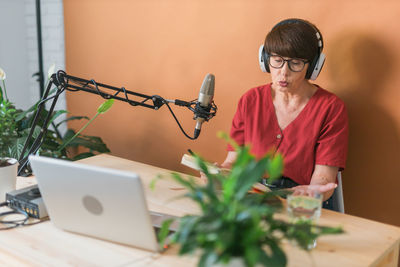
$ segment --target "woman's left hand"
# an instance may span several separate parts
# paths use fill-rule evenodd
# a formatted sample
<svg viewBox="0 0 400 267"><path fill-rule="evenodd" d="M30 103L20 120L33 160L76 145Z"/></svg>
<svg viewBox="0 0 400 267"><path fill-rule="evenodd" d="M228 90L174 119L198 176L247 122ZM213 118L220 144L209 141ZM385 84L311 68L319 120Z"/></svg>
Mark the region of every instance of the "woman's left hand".
<svg viewBox="0 0 400 267"><path fill-rule="evenodd" d="M293 195L302 195L311 196L316 192L321 193L323 194L332 190L336 188L337 186L337 184L333 183L326 183L328 184L321 185L317 184L309 185L301 185L287 189L293 191Z"/></svg>

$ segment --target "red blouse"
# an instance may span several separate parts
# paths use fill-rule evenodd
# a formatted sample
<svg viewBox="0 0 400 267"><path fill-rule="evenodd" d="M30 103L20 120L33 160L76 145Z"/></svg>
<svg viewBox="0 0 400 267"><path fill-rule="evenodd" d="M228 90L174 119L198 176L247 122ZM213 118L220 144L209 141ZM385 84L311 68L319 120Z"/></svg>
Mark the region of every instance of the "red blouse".
<svg viewBox="0 0 400 267"><path fill-rule="evenodd" d="M272 149L279 151L283 156L285 165L283 175L290 178L300 184L310 184L312 174L314 170L315 164L334 166L344 169L347 155L348 135L348 119L345 103L333 94L319 87L299 114L287 127L281 130L277 120L271 94L271 84L261 86L251 89L242 96L238 104L237 110L233 120L230 135L239 145L251 145L251 152L258 157L263 156ZM233 151L232 147L228 145L228 151Z"/></svg>

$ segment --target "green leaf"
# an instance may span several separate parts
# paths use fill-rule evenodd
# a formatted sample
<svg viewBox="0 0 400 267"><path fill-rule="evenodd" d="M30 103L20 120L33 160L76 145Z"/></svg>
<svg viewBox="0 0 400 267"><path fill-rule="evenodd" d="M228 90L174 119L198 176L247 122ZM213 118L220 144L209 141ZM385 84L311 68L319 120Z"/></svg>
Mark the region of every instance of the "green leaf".
<svg viewBox="0 0 400 267"><path fill-rule="evenodd" d="M12 157L17 159L19 158L25 143L25 138L23 137L17 139L15 145L12 147L11 151L11 155Z"/></svg>
<svg viewBox="0 0 400 267"><path fill-rule="evenodd" d="M260 262L265 266L275 267L279 267L286 266L287 264L287 259L285 254L284 253L275 242L271 242L270 241L269 246L271 250L271 255L269 255L263 250L260 251Z"/></svg>
<svg viewBox="0 0 400 267"><path fill-rule="evenodd" d="M114 99L109 99L105 101L105 102L101 104L97 110L98 113L102 114L108 111L112 106L114 102Z"/></svg>
<svg viewBox="0 0 400 267"><path fill-rule="evenodd" d="M61 121L57 124L56 123L56 127L58 127L62 124L72 120L78 120L85 119L89 120L89 117L85 116L70 116L72 117L68 117L68 118Z"/></svg>
<svg viewBox="0 0 400 267"><path fill-rule="evenodd" d="M251 246L247 246L245 249L244 258L245 261L247 266L255 266L259 259L259 255L263 252L260 251L263 250L259 247L252 244Z"/></svg>
<svg viewBox="0 0 400 267"><path fill-rule="evenodd" d="M333 234L340 234L344 233L344 231L342 227L334 227L318 226L313 226L317 228L320 235Z"/></svg>
<svg viewBox="0 0 400 267"><path fill-rule="evenodd" d="M73 139L67 146L68 147L75 147L82 146L87 148L93 151L96 151L102 153L106 153L110 152L110 151L104 142L102 142L101 138L97 137L89 136L85 136L79 135Z"/></svg>
<svg viewBox="0 0 400 267"><path fill-rule="evenodd" d="M217 137L218 137L223 139L231 145L235 150L236 151L240 150L240 148L238 144L232 139L229 136L226 132L220 131L218 132L217 133Z"/></svg>
<svg viewBox="0 0 400 267"><path fill-rule="evenodd" d="M63 141L69 140L71 138L75 135L75 131L72 129L68 129L64 135L63 137Z"/></svg>
<svg viewBox="0 0 400 267"><path fill-rule="evenodd" d="M214 262L215 264L218 259L218 258L217 254L214 251L210 250L206 250L202 255L199 262L198 266L200 267L204 267L213 266Z"/></svg>
<svg viewBox="0 0 400 267"><path fill-rule="evenodd" d="M41 127L39 126L35 126L32 136L34 138L38 137L41 131Z"/></svg>
<svg viewBox="0 0 400 267"><path fill-rule="evenodd" d="M63 110L58 110L60 111L55 111L51 117L49 121L48 126L51 125L52 122L58 117L63 114L68 113L67 111Z"/></svg>
<svg viewBox="0 0 400 267"><path fill-rule="evenodd" d="M34 105L27 110L22 112L16 117L16 121L19 121L23 119L27 116L27 114L37 109L37 104Z"/></svg>
<svg viewBox="0 0 400 267"><path fill-rule="evenodd" d="M193 233L195 232L195 228L199 219L198 217L194 216L186 215L188 216L185 216L180 219L180 223L179 230L175 238L178 243L182 244L191 244L188 241ZM180 254L183 254L188 252L197 247L196 243L190 245L192 246L184 248L183 245L180 250Z"/></svg>
<svg viewBox="0 0 400 267"><path fill-rule="evenodd" d="M165 243L166 239L168 236L170 232L169 230L170 226L174 221L175 220L171 218L172 219L163 220L161 228L158 233L158 238L161 250L163 247Z"/></svg>
<svg viewBox="0 0 400 267"><path fill-rule="evenodd" d="M172 173L172 178L180 184L193 192L196 191L194 183L184 179L180 174L176 173Z"/></svg>
<svg viewBox="0 0 400 267"><path fill-rule="evenodd" d="M236 194L236 198L238 199L242 199L247 193L251 188L253 184L259 181L263 176L266 171L266 162L269 158L264 158L259 161L251 161L243 170L238 179L238 181L237 185L235 189L237 191Z"/></svg>
<svg viewBox="0 0 400 267"><path fill-rule="evenodd" d="M149 185L150 189L153 191L155 190L155 186L158 180L160 180L162 177L163 176L159 174L153 179L152 179Z"/></svg>
<svg viewBox="0 0 400 267"><path fill-rule="evenodd" d="M276 156L271 159L268 170L269 178L272 181L280 177L283 171L283 158L281 154L277 154Z"/></svg>
<svg viewBox="0 0 400 267"><path fill-rule="evenodd" d="M90 157L94 156L95 155L91 152L83 152L85 153L81 153L72 158L73 161L75 161Z"/></svg>
<svg viewBox="0 0 400 267"><path fill-rule="evenodd" d="M45 138L46 142L43 142L42 146L40 147L44 150L47 150L56 151L59 146L59 143L57 139L46 136Z"/></svg>

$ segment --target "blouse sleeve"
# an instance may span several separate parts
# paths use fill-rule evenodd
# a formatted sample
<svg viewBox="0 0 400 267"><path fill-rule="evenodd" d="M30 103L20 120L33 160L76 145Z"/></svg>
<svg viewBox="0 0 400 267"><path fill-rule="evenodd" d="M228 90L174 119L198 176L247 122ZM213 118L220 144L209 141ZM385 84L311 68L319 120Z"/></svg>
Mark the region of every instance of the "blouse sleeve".
<svg viewBox="0 0 400 267"><path fill-rule="evenodd" d="M338 99L337 100L328 111L325 122L322 127L319 138L317 141L316 150L316 164L339 167L340 170L344 170L346 161L348 145L348 117L345 103Z"/></svg>
<svg viewBox="0 0 400 267"><path fill-rule="evenodd" d="M236 112L232 121L231 129L230 132L230 136L237 144L241 146L244 144L245 140L245 130L244 132L245 126L244 119L245 107L244 103L245 101L243 96L239 101ZM230 145L228 145L227 150L230 151L234 151L234 148Z"/></svg>

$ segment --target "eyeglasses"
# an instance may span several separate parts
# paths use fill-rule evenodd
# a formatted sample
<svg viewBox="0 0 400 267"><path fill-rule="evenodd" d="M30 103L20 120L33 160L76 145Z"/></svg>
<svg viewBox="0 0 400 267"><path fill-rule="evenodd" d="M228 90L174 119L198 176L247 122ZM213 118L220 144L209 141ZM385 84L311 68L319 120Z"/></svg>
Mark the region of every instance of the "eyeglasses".
<svg viewBox="0 0 400 267"><path fill-rule="evenodd" d="M268 62L271 67L278 69L282 68L284 66L285 62L287 62L290 70L294 72L299 72L303 70L306 63L308 63L308 60L301 59L295 58L291 59L287 59L287 60L282 57L278 55L269 55L268 58Z"/></svg>

